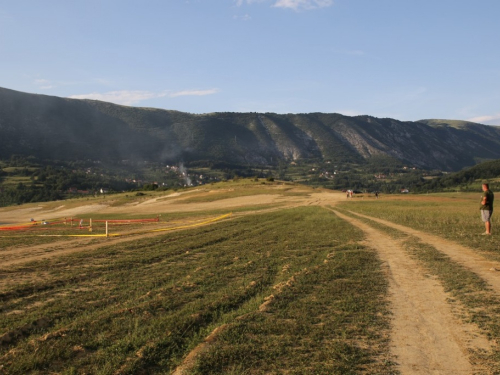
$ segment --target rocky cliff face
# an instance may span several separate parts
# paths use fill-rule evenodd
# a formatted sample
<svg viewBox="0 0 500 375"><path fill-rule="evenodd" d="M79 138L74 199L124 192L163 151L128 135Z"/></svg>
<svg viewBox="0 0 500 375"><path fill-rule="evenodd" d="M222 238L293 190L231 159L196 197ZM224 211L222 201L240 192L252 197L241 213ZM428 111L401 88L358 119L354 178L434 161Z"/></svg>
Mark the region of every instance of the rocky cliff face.
<svg viewBox="0 0 500 375"><path fill-rule="evenodd" d="M362 162L375 156L386 155L420 167L454 170L473 165L482 160L500 158L500 128L472 123L436 120L424 120L417 122L403 122L392 119L381 119L368 116L349 117L338 114L325 114L321 113L280 115L272 113L217 113L197 115L159 109L128 107L97 101L68 99L48 96L28 94L0 88L0 157L6 158L13 154L33 155L37 157L69 160L82 159L144 160L170 162L193 160L217 160L247 165L259 165L274 164L281 160L294 160L316 158L341 162Z"/></svg>

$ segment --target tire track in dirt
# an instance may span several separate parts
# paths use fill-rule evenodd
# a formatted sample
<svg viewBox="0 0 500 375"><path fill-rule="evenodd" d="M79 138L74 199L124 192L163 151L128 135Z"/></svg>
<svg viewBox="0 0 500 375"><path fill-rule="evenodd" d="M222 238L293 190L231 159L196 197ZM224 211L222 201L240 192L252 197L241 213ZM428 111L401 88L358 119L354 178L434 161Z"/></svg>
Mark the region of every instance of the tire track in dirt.
<svg viewBox="0 0 500 375"><path fill-rule="evenodd" d="M329 209L342 219L347 221L364 232L366 236L366 245L376 250L387 268L390 298L393 313L391 341L391 353L396 356L401 374L471 374L483 370L472 366L468 359L468 351L473 346L472 341L482 336L475 326L462 324L454 317L450 307L447 302L447 296L442 286L436 280L426 277L424 271L401 247L399 243L384 233L355 218L349 217L335 210ZM483 343L488 343L484 337Z"/></svg>
<svg viewBox="0 0 500 375"><path fill-rule="evenodd" d="M500 295L500 273L494 270L500 270L500 262L489 260L471 249L446 239L408 227L385 220L350 211L347 211L355 215L384 225L398 230L405 233L416 237L423 242L431 245L454 261L473 272L488 283Z"/></svg>

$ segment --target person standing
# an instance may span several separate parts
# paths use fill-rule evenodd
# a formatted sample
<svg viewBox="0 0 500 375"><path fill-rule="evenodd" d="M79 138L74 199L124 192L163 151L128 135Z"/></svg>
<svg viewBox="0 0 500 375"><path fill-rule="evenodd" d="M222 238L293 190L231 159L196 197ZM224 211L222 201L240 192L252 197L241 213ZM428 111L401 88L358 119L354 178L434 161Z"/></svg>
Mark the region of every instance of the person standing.
<svg viewBox="0 0 500 375"><path fill-rule="evenodd" d="M485 227L486 231L482 235L491 235L491 218L493 211L493 206L494 196L493 192L489 188L489 183L483 183L482 186L483 193L481 203L480 209L482 221L485 223Z"/></svg>

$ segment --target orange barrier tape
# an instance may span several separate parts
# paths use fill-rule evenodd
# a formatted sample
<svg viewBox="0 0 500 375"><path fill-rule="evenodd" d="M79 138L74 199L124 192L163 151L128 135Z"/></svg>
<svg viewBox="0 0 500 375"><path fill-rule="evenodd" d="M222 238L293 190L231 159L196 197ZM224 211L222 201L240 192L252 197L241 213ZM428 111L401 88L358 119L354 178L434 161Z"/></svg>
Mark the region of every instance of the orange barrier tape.
<svg viewBox="0 0 500 375"><path fill-rule="evenodd" d="M83 221L83 223L88 223L90 219L83 219L73 217L73 218L65 220L60 219L56 221L32 221L28 223L10 224L4 225L0 225L0 231L11 231L26 230L30 229L32 230L47 229L43 226L52 225L60 225L64 224L66 225L74 223L79 223ZM138 219L126 219L104 220L106 219L98 220L92 220L93 223L103 223L107 222L110 224L120 224L139 223L143 222L146 223L155 222L159 222L159 218L157 216L156 218ZM76 224L74 227L77 229L79 228Z"/></svg>
<svg viewBox="0 0 500 375"><path fill-rule="evenodd" d="M193 228L199 226L205 225L214 222L219 221L232 216L232 212L215 218L192 224L174 227L163 228L151 230L145 230L126 233L116 233L105 235L107 234L90 234L86 235L80 234L62 234L56 235L57 234L34 235L29 236L31 237L115 237L133 235L138 234L160 232L165 231L169 231L181 229ZM1 237L17 237L15 236L0 236Z"/></svg>
<svg viewBox="0 0 500 375"><path fill-rule="evenodd" d="M10 227L0 227L0 231L7 231L24 230L28 230L32 228L25 226L12 226Z"/></svg>

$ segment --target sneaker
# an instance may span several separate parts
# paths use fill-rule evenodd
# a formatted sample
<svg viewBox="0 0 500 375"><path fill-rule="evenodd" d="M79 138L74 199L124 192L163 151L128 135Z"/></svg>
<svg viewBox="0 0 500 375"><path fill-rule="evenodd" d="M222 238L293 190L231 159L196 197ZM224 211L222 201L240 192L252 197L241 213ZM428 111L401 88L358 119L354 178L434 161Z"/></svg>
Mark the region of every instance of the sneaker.
<svg viewBox="0 0 500 375"><path fill-rule="evenodd" d="M487 232L483 233L481 234L483 235L491 235L491 233L485 233Z"/></svg>

